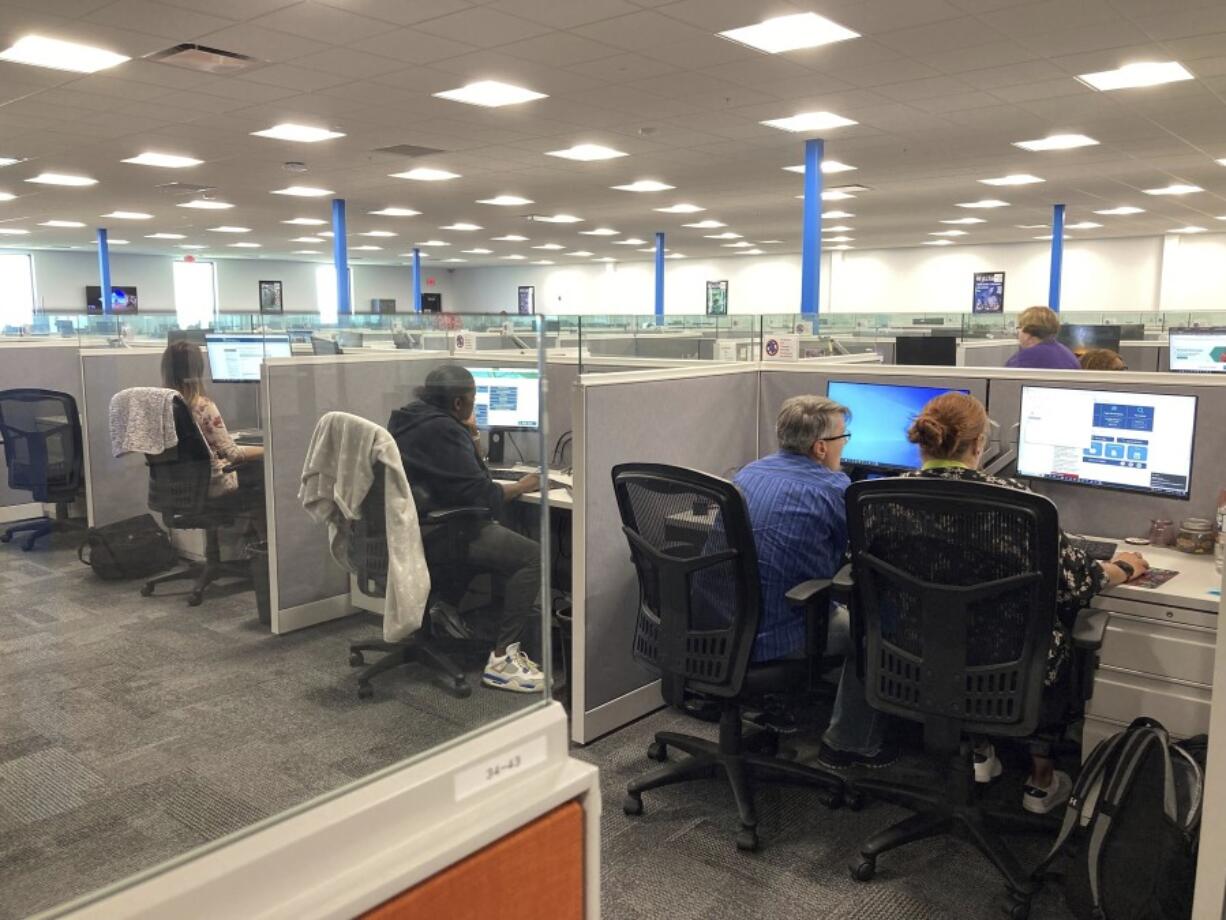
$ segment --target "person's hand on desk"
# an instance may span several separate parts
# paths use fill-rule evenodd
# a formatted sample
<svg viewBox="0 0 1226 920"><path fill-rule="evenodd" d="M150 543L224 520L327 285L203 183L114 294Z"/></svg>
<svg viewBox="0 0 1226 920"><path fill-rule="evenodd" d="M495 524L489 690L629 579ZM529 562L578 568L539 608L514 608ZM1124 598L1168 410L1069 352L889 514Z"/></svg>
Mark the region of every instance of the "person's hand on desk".
<svg viewBox="0 0 1226 920"><path fill-rule="evenodd" d="M243 454L242 463L248 463L263 460L265 453L264 446L252 445L241 447Z"/></svg>
<svg viewBox="0 0 1226 920"><path fill-rule="evenodd" d="M1120 585L1132 580L1148 571L1149 565L1141 554L1133 552L1117 553L1111 562L1101 563L1111 585Z"/></svg>
<svg viewBox="0 0 1226 920"><path fill-rule="evenodd" d="M527 493L539 491L540 485L540 476L536 473L529 473L517 481L513 482L504 481L499 483L506 499L511 500Z"/></svg>

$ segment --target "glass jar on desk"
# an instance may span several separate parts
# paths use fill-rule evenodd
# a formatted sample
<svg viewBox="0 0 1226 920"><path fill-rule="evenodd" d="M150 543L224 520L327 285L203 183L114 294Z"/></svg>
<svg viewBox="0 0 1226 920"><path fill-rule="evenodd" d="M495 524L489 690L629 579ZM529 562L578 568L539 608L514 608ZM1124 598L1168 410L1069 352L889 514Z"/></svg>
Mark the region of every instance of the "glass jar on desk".
<svg viewBox="0 0 1226 920"><path fill-rule="evenodd" d="M1175 548L1180 551L1192 554L1211 554L1214 550L1214 539L1213 522L1203 518L1188 518L1183 521L1176 538Z"/></svg>
<svg viewBox="0 0 1226 920"><path fill-rule="evenodd" d="M1157 518L1151 520L1147 537L1151 545L1157 547L1171 546L1175 543L1176 531L1173 521L1167 519Z"/></svg>

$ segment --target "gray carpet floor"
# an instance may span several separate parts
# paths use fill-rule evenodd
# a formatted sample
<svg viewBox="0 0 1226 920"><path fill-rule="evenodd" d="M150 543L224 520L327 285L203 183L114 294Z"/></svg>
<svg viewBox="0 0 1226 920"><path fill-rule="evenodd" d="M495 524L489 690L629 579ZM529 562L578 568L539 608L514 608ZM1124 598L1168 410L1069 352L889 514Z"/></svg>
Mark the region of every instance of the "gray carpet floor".
<svg viewBox="0 0 1226 920"><path fill-rule="evenodd" d="M536 698L475 687L468 700L457 700L435 686L417 668L380 677L373 701L359 701L347 659L347 641L379 635L379 621L361 614L276 638L258 624L252 591L209 597L197 609L186 606L184 582L165 586L152 598L139 597L137 582L102 582L76 560L76 539L65 535L27 554L14 544L0 545L0 919L24 917L101 887L359 779L530 704Z"/></svg>
<svg viewBox="0 0 1226 920"><path fill-rule="evenodd" d="M866 884L852 880L847 868L864 840L910 813L898 807L870 802L859 812L826 810L812 790L762 784L756 797L761 847L754 853L738 852L732 839L740 826L731 792L723 778L692 782L644 793L644 814L628 818L621 809L626 783L657 765L644 754L655 732L665 730L715 738L716 726L664 709L583 748L572 749L572 755L600 766L602 794L602 917L606 920L741 920L748 918L819 920L980 920L999 916L1005 887L992 866L969 844L946 838L914 844L880 857L876 879ZM1033 902L1033 920L1072 920L1055 886L1049 884ZM1041 837L1010 839L1025 865L1033 865L1045 849ZM911 782L925 777L923 759L908 757L890 772ZM997 782L992 794L1020 800L1020 782L1013 773ZM802 763L816 758L816 736L801 735L794 746Z"/></svg>

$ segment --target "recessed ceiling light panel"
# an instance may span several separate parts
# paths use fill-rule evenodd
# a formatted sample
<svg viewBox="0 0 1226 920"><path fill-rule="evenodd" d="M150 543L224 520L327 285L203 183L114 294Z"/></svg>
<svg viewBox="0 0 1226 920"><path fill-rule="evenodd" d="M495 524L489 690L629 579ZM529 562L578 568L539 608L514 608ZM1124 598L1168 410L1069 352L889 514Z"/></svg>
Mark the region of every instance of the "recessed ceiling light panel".
<svg viewBox="0 0 1226 920"><path fill-rule="evenodd" d="M312 198L315 197L324 197L335 194L332 190L317 187L301 186L290 186L285 188L271 191L271 193L286 196Z"/></svg>
<svg viewBox="0 0 1226 920"><path fill-rule="evenodd" d="M835 160L823 159L821 163L821 172L824 174L834 174L849 171L853 171L858 168ZM783 170L803 174L805 171L805 167L802 163L798 165L783 167Z"/></svg>
<svg viewBox="0 0 1226 920"><path fill-rule="evenodd" d="M440 227L440 229L451 231L460 231L465 232L478 231L485 228L473 223L463 222L456 222L452 224Z"/></svg>
<svg viewBox="0 0 1226 920"><path fill-rule="evenodd" d="M199 165L204 161L190 157L153 152L145 152L133 157L121 161L129 164L165 168L186 168Z"/></svg>
<svg viewBox="0 0 1226 920"><path fill-rule="evenodd" d="M246 233L251 232L251 228L236 226L228 226L224 225L207 229L211 232L228 233Z"/></svg>
<svg viewBox="0 0 1226 920"><path fill-rule="evenodd" d="M332 131L327 129L293 123L282 123L267 129L251 133L255 136L294 142L313 143L344 137L344 133Z"/></svg>
<svg viewBox="0 0 1226 920"><path fill-rule="evenodd" d="M941 220L939 222L943 224L954 225L968 225L986 223L985 219L973 217L965 217L965 218Z"/></svg>
<svg viewBox="0 0 1226 920"><path fill-rule="evenodd" d="M460 178L459 174L442 169L426 167L418 167L401 173L390 174L390 177L419 181L443 181Z"/></svg>
<svg viewBox="0 0 1226 920"><path fill-rule="evenodd" d="M1026 150L1034 152L1075 149L1082 147L1098 145L1099 141L1082 134L1058 134L1039 139L1016 142L1013 145Z"/></svg>
<svg viewBox="0 0 1226 920"><path fill-rule="evenodd" d="M706 210L706 208L690 203L679 203L667 207L663 207L652 209L658 212L672 214L686 214L702 212Z"/></svg>
<svg viewBox="0 0 1226 920"><path fill-rule="evenodd" d="M319 218L298 217L290 219L284 220L281 222L288 225L319 226L326 225L327 221Z"/></svg>
<svg viewBox="0 0 1226 920"><path fill-rule="evenodd" d="M726 223L716 220L708 219L695 222L687 223L681 226L694 229L716 229L727 226Z"/></svg>
<svg viewBox="0 0 1226 920"><path fill-rule="evenodd" d="M84 176L51 172L43 172L37 176L26 179L25 181L31 183L76 187L92 186L98 181L90 177Z"/></svg>
<svg viewBox="0 0 1226 920"><path fill-rule="evenodd" d="M620 231L611 228L603 227L580 231L580 235L586 235L606 237L619 235Z"/></svg>
<svg viewBox="0 0 1226 920"><path fill-rule="evenodd" d="M1029 174L1012 174L1004 176L978 180L980 183L992 186L1016 186L1040 183L1045 180Z"/></svg>
<svg viewBox="0 0 1226 920"><path fill-rule="evenodd" d="M478 203L495 206L521 206L535 203L530 199L520 196L508 194L504 194L487 199L481 199L476 201Z"/></svg>
<svg viewBox="0 0 1226 920"><path fill-rule="evenodd" d="M614 186L611 189L632 192L655 192L675 189L675 187L661 181L646 179L642 179L629 184Z"/></svg>
<svg viewBox="0 0 1226 920"><path fill-rule="evenodd" d="M233 208L233 204L227 202L210 199L197 199L190 201L178 204L177 207L206 210L221 210Z"/></svg>
<svg viewBox="0 0 1226 920"><path fill-rule="evenodd" d="M150 239L173 240L177 240L186 238L184 234L168 233L160 233L149 234L144 237Z"/></svg>
<svg viewBox="0 0 1226 920"><path fill-rule="evenodd" d="M520 104L545 98L546 94L539 93L525 88L494 80L486 80L470 83L458 88L432 94L437 98L473 105L492 108Z"/></svg>
<svg viewBox="0 0 1226 920"><path fill-rule="evenodd" d="M368 212L372 215L392 217L407 217L418 216L422 213L413 209L397 207L386 207L380 210Z"/></svg>
<svg viewBox="0 0 1226 920"><path fill-rule="evenodd" d="M718 33L721 37L770 54L774 54L814 47L861 37L859 33L844 27L824 17L811 12L775 17L752 25L729 30Z"/></svg>
<svg viewBox="0 0 1226 920"><path fill-rule="evenodd" d="M153 215L147 213L121 210L116 210L100 216L107 218L129 220L146 220L151 219Z"/></svg>
<svg viewBox="0 0 1226 920"><path fill-rule="evenodd" d="M956 206L964 208L981 209L989 209L1009 206L1008 202L1003 201L996 199L982 199L978 201L959 203Z"/></svg>
<svg viewBox="0 0 1226 920"><path fill-rule="evenodd" d="M579 144L566 149L548 151L546 155L584 162L612 159L627 156L625 152L599 144Z"/></svg>
<svg viewBox="0 0 1226 920"><path fill-rule="evenodd" d="M1203 191L1202 188L1194 185L1174 183L1164 187L1143 190L1147 194L1157 196L1177 196L1195 193Z"/></svg>
<svg viewBox="0 0 1226 920"><path fill-rule="evenodd" d="M1145 209L1132 206L1121 206L1116 208L1093 211L1095 214L1106 216L1123 216L1144 213Z"/></svg>
<svg viewBox="0 0 1226 920"><path fill-rule="evenodd" d="M93 73L116 66L131 59L127 56L92 46L35 35L30 35L22 38L0 53L0 60L16 63L81 73Z"/></svg>
<svg viewBox="0 0 1226 920"><path fill-rule="evenodd" d="M540 222L566 224L582 222L583 218L568 214L555 214L553 215L537 215L532 218L535 222Z"/></svg>
<svg viewBox="0 0 1226 920"><path fill-rule="evenodd" d="M762 125L796 133L806 133L848 126L857 125L857 121L829 112L821 111L802 113L788 117L761 121Z"/></svg>
<svg viewBox="0 0 1226 920"><path fill-rule="evenodd" d="M1097 90L1102 91L1147 87L1193 79L1193 75L1179 62L1138 62L1129 64L1114 70L1090 73L1079 75L1077 79Z"/></svg>
<svg viewBox="0 0 1226 920"><path fill-rule="evenodd" d="M81 228L87 226L83 223L78 221L64 220L53 220L55 219L42 222L38 225L53 228Z"/></svg>

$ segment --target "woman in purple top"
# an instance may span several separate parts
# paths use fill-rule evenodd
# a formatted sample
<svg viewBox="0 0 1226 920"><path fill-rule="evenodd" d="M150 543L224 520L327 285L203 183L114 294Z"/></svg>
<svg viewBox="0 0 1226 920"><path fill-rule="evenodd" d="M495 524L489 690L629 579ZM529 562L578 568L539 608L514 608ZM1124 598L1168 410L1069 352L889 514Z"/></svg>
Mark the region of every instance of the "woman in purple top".
<svg viewBox="0 0 1226 920"><path fill-rule="evenodd" d="M1058 315L1046 306L1035 306L1023 311L1018 322L1018 333L1019 351L1007 360L1006 366L1012 368L1031 368L1069 370L1080 370L1081 366L1077 357L1064 345L1056 340L1060 325Z"/></svg>

